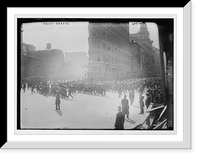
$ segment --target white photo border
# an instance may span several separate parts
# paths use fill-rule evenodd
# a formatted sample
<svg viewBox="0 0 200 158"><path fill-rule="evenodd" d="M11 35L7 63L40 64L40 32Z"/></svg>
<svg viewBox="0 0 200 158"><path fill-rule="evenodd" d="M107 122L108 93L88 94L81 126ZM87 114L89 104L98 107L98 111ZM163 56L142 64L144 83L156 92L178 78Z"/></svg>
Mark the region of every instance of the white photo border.
<svg viewBox="0 0 200 158"><path fill-rule="evenodd" d="M191 148L191 68L191 25L191 1L183 8L94 8L61 8L57 9L53 8L8 8L7 11L8 14L7 19L8 34L7 43L7 64L8 80L7 89L8 87L7 100L7 118L8 122L7 135L7 143L1 148ZM74 132L66 134L65 131L59 130L55 135L54 131L37 131L39 134L34 133L35 131L29 131L30 133L26 131L19 132L16 128L16 91L17 93L16 84L17 69L16 64L16 39L16 30L15 26L16 22L16 17L49 17L53 18L62 16L66 18L79 18L83 17L88 18L96 16L101 17L112 17L128 18L126 17L135 18L166 18L172 17L175 19L176 27L174 30L174 44L175 60L177 68L175 68L175 83L177 87L174 92L177 99L175 98L176 107L175 110L175 120L177 127L173 132L158 133L156 131L150 134L145 131L130 131L134 133L127 131L121 131L117 133L104 131L95 134L95 131L91 131L85 135L87 133L74 133ZM119 9L122 14L119 15ZM13 92L13 87L15 88Z"/></svg>

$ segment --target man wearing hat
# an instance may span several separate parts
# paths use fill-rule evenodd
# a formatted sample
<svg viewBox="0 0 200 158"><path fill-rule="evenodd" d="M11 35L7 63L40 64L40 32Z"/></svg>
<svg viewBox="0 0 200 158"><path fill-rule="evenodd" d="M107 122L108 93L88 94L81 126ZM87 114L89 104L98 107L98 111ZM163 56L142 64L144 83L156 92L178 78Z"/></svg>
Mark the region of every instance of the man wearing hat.
<svg viewBox="0 0 200 158"><path fill-rule="evenodd" d="M124 125L125 115L126 114L122 113L121 108L121 106L118 106L118 111L119 111L116 115L115 125L115 129L124 129Z"/></svg>
<svg viewBox="0 0 200 158"><path fill-rule="evenodd" d="M143 102L144 96L141 95L140 98L139 102L140 104L140 113L138 114L144 114L144 100Z"/></svg>
<svg viewBox="0 0 200 158"><path fill-rule="evenodd" d="M129 101L126 99L127 95L124 95L124 99L122 101L121 99L122 111L126 116L127 114L127 118L129 118Z"/></svg>
<svg viewBox="0 0 200 158"><path fill-rule="evenodd" d="M68 94L67 98L69 99L69 95L73 100L72 91L72 87L71 84L68 90Z"/></svg>
<svg viewBox="0 0 200 158"><path fill-rule="evenodd" d="M130 105L133 105L134 100L135 96L134 90L131 90L129 93Z"/></svg>
<svg viewBox="0 0 200 158"><path fill-rule="evenodd" d="M54 111L60 110L60 96L59 91L56 91L56 102L55 100L56 110Z"/></svg>
<svg viewBox="0 0 200 158"><path fill-rule="evenodd" d="M151 102L151 98L149 94L147 92L146 96L145 105L148 110L148 108Z"/></svg>

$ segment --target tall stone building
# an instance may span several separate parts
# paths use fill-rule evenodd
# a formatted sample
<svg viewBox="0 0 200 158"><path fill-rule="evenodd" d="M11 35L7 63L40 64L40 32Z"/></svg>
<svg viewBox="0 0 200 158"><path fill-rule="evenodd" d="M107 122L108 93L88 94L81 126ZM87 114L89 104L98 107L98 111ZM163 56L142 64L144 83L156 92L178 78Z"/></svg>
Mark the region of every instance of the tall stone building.
<svg viewBox="0 0 200 158"><path fill-rule="evenodd" d="M131 67L130 74L131 78L139 78L143 76L143 54L142 50L143 51L141 46L136 42L131 42L130 45L131 55L132 53L130 60L131 58Z"/></svg>
<svg viewBox="0 0 200 158"><path fill-rule="evenodd" d="M23 55L21 59L21 77L24 78L30 77L33 76L43 76L47 79L50 80L57 77L58 78L62 78L62 73L64 62L64 56L61 50L57 49L39 50L32 49L35 48L35 47L31 45L24 44L22 48L22 53Z"/></svg>
<svg viewBox="0 0 200 158"><path fill-rule="evenodd" d="M129 43L130 41L131 52L132 56L131 61L131 76L136 77L153 77L157 76L157 70L156 65L157 67L156 60L156 53L153 49L152 45L153 41L150 39L149 35L150 35L148 30L147 28L147 24L145 23L141 23L139 31L135 34L130 34Z"/></svg>
<svg viewBox="0 0 200 158"><path fill-rule="evenodd" d="M156 76L161 76L161 67L160 54L160 50L157 48L153 46L152 48L155 53L155 60L156 72Z"/></svg>
<svg viewBox="0 0 200 158"><path fill-rule="evenodd" d="M89 39L88 37L89 48L88 55L89 53L88 74L88 78L94 80L106 81L109 80L115 80L124 79L129 77L130 67L130 61L131 53L130 55L129 33L129 24L127 23L109 23L105 22L107 23L89 23L88 28L89 26Z"/></svg>
<svg viewBox="0 0 200 158"><path fill-rule="evenodd" d="M148 30L147 25L146 23L142 23L140 26L140 28L138 32L134 34L130 34L130 36L129 41L132 42L137 42L142 43L149 47L153 47L152 46L153 41L149 38L149 34L150 35Z"/></svg>

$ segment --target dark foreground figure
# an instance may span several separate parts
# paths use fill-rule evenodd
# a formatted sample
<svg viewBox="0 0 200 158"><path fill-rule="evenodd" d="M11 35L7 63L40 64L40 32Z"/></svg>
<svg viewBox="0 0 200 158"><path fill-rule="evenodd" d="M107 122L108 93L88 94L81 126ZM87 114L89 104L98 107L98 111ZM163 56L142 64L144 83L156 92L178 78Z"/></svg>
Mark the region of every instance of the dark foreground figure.
<svg viewBox="0 0 200 158"><path fill-rule="evenodd" d="M118 106L118 111L119 111L116 116L115 127L115 129L124 129L124 127L125 115L126 114L122 113L121 108L121 106Z"/></svg>
<svg viewBox="0 0 200 158"><path fill-rule="evenodd" d="M57 92L55 104L56 106L56 111L59 110L60 110L60 96L58 90Z"/></svg>

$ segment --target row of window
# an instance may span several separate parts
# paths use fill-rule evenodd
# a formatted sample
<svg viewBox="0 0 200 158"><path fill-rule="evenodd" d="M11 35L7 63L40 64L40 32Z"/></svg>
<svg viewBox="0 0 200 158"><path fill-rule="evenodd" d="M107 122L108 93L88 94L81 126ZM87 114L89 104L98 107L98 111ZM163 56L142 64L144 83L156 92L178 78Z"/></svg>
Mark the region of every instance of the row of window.
<svg viewBox="0 0 200 158"><path fill-rule="evenodd" d="M113 80L121 78L125 76L125 75L111 74L107 74L103 75L105 74L94 73L90 74L89 72L88 77L89 79L100 80Z"/></svg>
<svg viewBox="0 0 200 158"><path fill-rule="evenodd" d="M129 48L128 44L129 40L129 36L128 34L125 40L124 38L126 37L121 38L123 39L128 43L126 44L120 40L115 37L117 36L111 35L113 34L107 32L107 31L99 29L101 28L96 29L98 28L94 28L92 29L91 30L91 36L89 37L99 37L110 42L111 43L117 45L118 47L122 47L126 49L127 51Z"/></svg>
<svg viewBox="0 0 200 158"><path fill-rule="evenodd" d="M110 56L109 54L95 53L90 53L89 56L90 61L101 62L108 63L116 65L124 66L129 67L130 65L130 61L125 60L115 57Z"/></svg>
<svg viewBox="0 0 200 158"><path fill-rule="evenodd" d="M113 27L113 25L109 26L106 28L108 29L121 38L127 42L128 42L129 38L129 34L125 28L124 30L124 28L119 26L117 29L117 27Z"/></svg>
<svg viewBox="0 0 200 158"><path fill-rule="evenodd" d="M130 71L128 70L120 69L109 67L95 66L89 66L88 68L88 72L104 73L119 74L126 74Z"/></svg>
<svg viewBox="0 0 200 158"><path fill-rule="evenodd" d="M149 36L144 34L145 35L136 35L131 37L131 39L135 40L134 39L136 40L141 39L149 39Z"/></svg>
<svg viewBox="0 0 200 158"><path fill-rule="evenodd" d="M141 57L141 61L145 64L146 64L150 65L155 64L155 56L144 53L143 53Z"/></svg>
<svg viewBox="0 0 200 158"><path fill-rule="evenodd" d="M108 29L121 38L122 38L126 41L128 41L129 36L128 27L128 23L124 24L126 23L122 24L107 23L103 23L105 24L101 25Z"/></svg>
<svg viewBox="0 0 200 158"><path fill-rule="evenodd" d="M121 58L123 58L129 60L130 58L130 54L128 54L124 51L123 51L120 49L107 43L108 42L101 42L101 40L90 40L89 43L89 48L92 49L92 48L103 49L105 51L115 54L115 56L117 56Z"/></svg>

